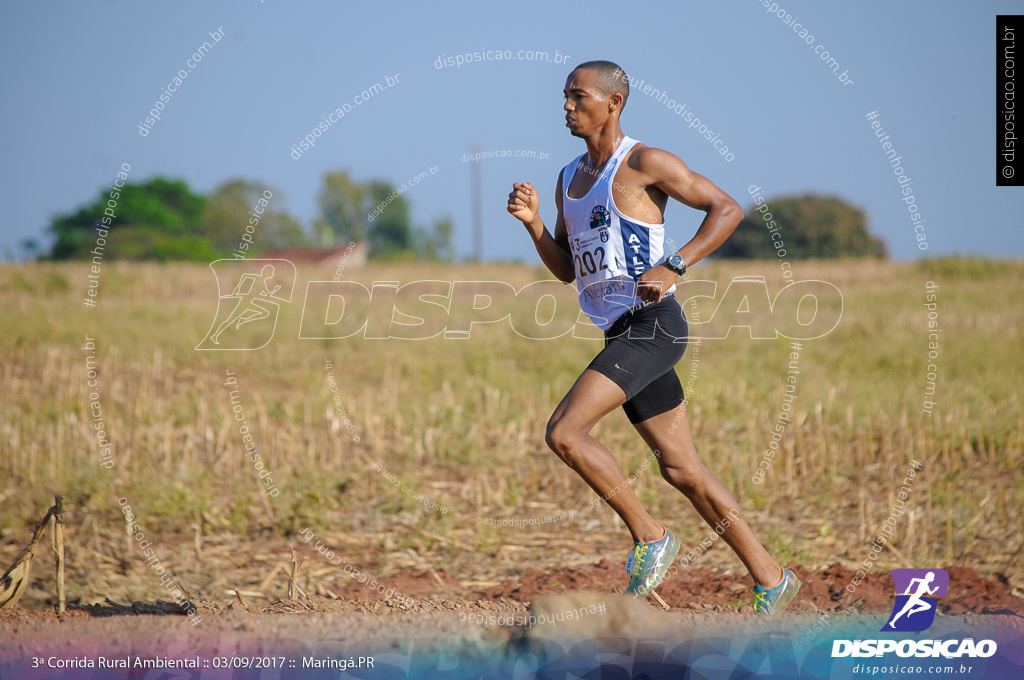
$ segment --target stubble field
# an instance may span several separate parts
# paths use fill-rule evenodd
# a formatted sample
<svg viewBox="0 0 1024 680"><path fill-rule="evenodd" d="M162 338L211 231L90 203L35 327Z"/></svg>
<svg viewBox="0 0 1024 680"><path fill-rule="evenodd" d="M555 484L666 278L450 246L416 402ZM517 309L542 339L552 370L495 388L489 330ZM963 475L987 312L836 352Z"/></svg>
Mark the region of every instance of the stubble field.
<svg viewBox="0 0 1024 680"><path fill-rule="evenodd" d="M208 266L104 264L96 308L83 306L88 271L84 265L40 265L0 267L0 428L0 565L10 564L57 493L66 499L67 592L73 618L111 614L172 598L135 538L126 532L125 504L162 565L208 617L232 610L263 612L455 613L469 611L523 611L539 596L573 591L622 592L629 537L616 516L544 446L543 431L550 412L601 344L593 338L528 339L521 331L537 321L532 303L494 294L492 307L510 312L512 321L473 325L469 339L368 339L369 331L344 339L301 339L306 280L331 280L335 270L300 265L292 303L282 305L273 339L260 350L197 351L217 310L217 284ZM793 349L789 340L752 340L745 327L690 348L677 369L687 390L694 438L704 462L732 489L755 532L781 562L794 565L807 585L793 610L807 614L887 610L891 605L891 567L944 567L956 588L939 606L945 613L1022 613L1024 568L1024 420L1020 397L1024 265L949 259L928 264L795 262L796 280L827 280L842 292L842 321L825 337L801 341L791 419L759 485L753 481L779 417ZM615 413L594 431L616 454L651 513L675 531L695 558L659 591L672 608L747 613L749 576L721 541L700 548L710 532L680 494L665 483L623 414ZM410 265L348 267L346 281L504 281L515 289L550 276L526 265ZM710 319L734 277L763 276L772 297L784 286L778 263L723 263L695 267L693 278L717 281L717 293L685 307L691 321ZM53 609L55 588L50 549L42 546L34 563L32 583L9 622ZM938 351L929 359L927 281L937 284ZM779 321L753 296L747 302L758 329ZM466 300L450 305L449 330L475 317ZM898 504L893 538L878 552L871 545ZM287 598L293 546L297 550L299 598ZM898 495L913 460L922 463L904 503ZM242 422L261 455L263 475L245 450ZM846 587L874 551L872 571L852 593ZM574 292L566 288L556 301L570 318ZM380 306L351 307L380 325ZM936 368L934 394L926 396L928 364ZM97 422L111 447L107 458L97 438ZM835 302L819 301L819 313L836 312ZM306 315L324 314L312 299Z"/></svg>

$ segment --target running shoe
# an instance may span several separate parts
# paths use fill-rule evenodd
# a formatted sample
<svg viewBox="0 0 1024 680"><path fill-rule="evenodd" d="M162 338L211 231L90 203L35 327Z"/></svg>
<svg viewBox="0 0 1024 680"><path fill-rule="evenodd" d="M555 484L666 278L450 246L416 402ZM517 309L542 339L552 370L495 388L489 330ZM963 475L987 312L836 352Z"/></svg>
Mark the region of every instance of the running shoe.
<svg viewBox="0 0 1024 680"><path fill-rule="evenodd" d="M626 564L626 573L631 576L625 592L632 593L636 596L646 595L660 584L680 548L680 541L666 527L666 535L661 539L648 543L637 542L628 557Z"/></svg>
<svg viewBox="0 0 1024 680"><path fill-rule="evenodd" d="M754 597L753 607L756 614L772 615L781 613L792 601L800 589L801 583L794 573L787 569L783 568L783 577L778 585L767 589L757 585L752 590Z"/></svg>

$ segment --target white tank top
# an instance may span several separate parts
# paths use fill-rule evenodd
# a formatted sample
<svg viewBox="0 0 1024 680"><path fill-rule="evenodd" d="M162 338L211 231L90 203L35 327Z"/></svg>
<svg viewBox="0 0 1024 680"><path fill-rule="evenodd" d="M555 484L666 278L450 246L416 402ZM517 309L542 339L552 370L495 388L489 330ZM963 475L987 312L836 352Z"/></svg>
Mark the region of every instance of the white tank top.
<svg viewBox="0 0 1024 680"><path fill-rule="evenodd" d="M614 178L621 161L638 141L625 136L586 195L577 199L569 197L569 189L579 163L585 154L579 156L563 170L563 216L566 223L581 307L599 329L607 330L620 315L643 302L636 294L636 281L644 271L664 261L665 223L651 224L626 216L616 207L612 195ZM676 291L674 284L665 294Z"/></svg>

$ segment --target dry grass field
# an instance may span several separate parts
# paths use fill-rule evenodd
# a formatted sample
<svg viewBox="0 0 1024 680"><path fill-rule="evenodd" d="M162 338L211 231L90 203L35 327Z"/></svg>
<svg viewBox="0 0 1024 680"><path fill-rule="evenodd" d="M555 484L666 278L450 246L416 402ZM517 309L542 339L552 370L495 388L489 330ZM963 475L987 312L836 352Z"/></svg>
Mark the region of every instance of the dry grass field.
<svg viewBox="0 0 1024 680"><path fill-rule="evenodd" d="M298 580L305 593L343 600L367 595L339 563L415 592L414 573L447 598L515 595L526 575L607 563L608 588L623 588L628 535L612 512L544 447L543 433L548 414L601 345L594 339L527 340L507 321L474 326L469 339L300 339L306 280L331 280L334 270L299 269L293 302L283 305L273 340L258 351L197 351L217 310L217 284L208 266L104 263L96 308L84 306L88 271L85 265L0 266L0 572L14 558L57 493L66 499L69 598L83 603L167 599L159 580L125 529L124 498L164 565L201 601L228 604L240 590L252 604L284 598L292 545L306 558ZM912 459L922 462L889 549L881 552L875 568L880 584L890 567L965 567L1015 593L1024 579L1024 415L1021 399L1024 265L953 258L928 263L794 262L795 279L829 281L843 293L842 321L825 337L802 342L792 420L761 484L751 481L771 440L789 368L789 340L752 340L745 329L702 342L694 368L692 346L676 370L692 386L688 408L701 457L735 494L762 541L782 560L819 573L834 564L856 569L889 515ZM624 416L615 413L594 432L617 454L641 499L691 547L709 531L682 497L662 481ZM369 286L375 281L504 281L516 288L551 276L525 265L377 265L345 270L343 278ZM778 263L723 263L696 267L692 277L718 281L718 297L698 299L687 316L708 320L734 276L764 276L772 297L784 285ZM41 610L53 604L52 559L41 550L22 607ZM742 564L718 544L695 566L742 576ZM240 433L239 407L277 494L268 496ZM939 348L929 359L926 281L936 282ZM495 296L491 303L528 327L535 310L510 296ZM936 366L932 414L922 414L928 363ZM105 460L97 441L95 393L111 452ZM465 300L453 302L451 318L463 323L474 313ZM750 307L759 323L772 320L754 301ZM566 288L557 304L572 305L574 292Z"/></svg>

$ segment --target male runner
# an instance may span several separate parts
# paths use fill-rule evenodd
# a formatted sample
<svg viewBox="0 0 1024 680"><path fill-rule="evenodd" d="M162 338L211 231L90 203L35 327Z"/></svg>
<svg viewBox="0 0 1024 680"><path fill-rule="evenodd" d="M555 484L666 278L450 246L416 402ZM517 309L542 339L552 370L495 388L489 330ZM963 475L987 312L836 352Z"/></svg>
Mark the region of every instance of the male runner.
<svg viewBox="0 0 1024 680"><path fill-rule="evenodd" d="M688 332L685 317L673 294L675 278L716 249L732 233L742 218L741 206L709 180L691 170L674 154L636 142L621 131L619 119L629 93L628 80L620 66L603 60L583 63L569 74L564 88L566 125L572 135L584 139L588 151L563 168L557 183L554 236L539 217L539 197L531 183L514 183L506 210L525 225L546 267L563 282L577 281L581 306L596 325L605 330L605 346L558 405L546 426L546 444L613 508L627 526L635 545L627 560L628 591L642 596L659 585L680 547L678 539L644 510L609 450L588 433L601 418L621 406L635 428L658 458L662 476L687 497L708 525L728 527L722 536L754 577L754 611L771 614L783 611L801 586L792 571L782 568L767 552L738 513L736 499L699 460L689 430L682 387L673 368L685 351ZM664 254L664 211L669 197L706 214L694 237L675 254Z"/></svg>

